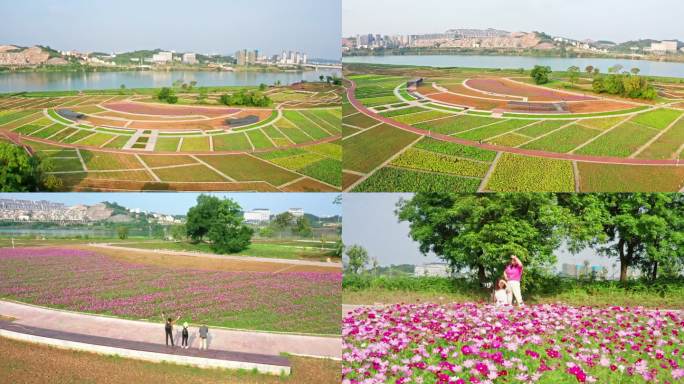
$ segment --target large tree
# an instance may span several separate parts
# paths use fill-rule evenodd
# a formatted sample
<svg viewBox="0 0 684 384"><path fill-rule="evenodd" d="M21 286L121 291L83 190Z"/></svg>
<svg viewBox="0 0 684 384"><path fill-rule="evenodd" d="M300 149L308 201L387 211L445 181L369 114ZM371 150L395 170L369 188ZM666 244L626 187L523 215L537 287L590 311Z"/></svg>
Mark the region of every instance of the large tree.
<svg viewBox="0 0 684 384"><path fill-rule="evenodd" d="M511 255L516 254L531 271L544 269L556 260L553 252L560 244L562 237L561 225L568 219L567 211L556 204L554 194L459 194L419 193L409 200L403 200L398 204L397 215L401 221L407 221L410 225L410 237L419 243L420 250L424 255L432 252L447 262L453 270L469 269L477 272L478 281L482 284L500 276Z"/></svg>
<svg viewBox="0 0 684 384"><path fill-rule="evenodd" d="M0 192L27 192L50 191L57 190L62 187L62 182L53 175L49 174L53 168L51 162L39 155L30 156L25 149L19 146L7 143L0 142Z"/></svg>
<svg viewBox="0 0 684 384"><path fill-rule="evenodd" d="M652 193L600 193L598 194L564 194L559 196L560 205L569 208L577 219L577 225L569 231L569 235L574 248L590 246L606 257L617 258L620 264L620 281L624 283L628 278L628 268L637 266L652 279L657 278L659 266L673 267L679 265L684 257L684 194Z"/></svg>
<svg viewBox="0 0 684 384"><path fill-rule="evenodd" d="M549 77L552 71L549 66L545 66L535 65L530 74L535 83L539 85L549 83Z"/></svg>
<svg viewBox="0 0 684 384"><path fill-rule="evenodd" d="M346 254L348 258L347 271L353 274L357 274L364 269L368 262L369 258L367 251L362 246L356 245L349 246L346 251Z"/></svg>
<svg viewBox="0 0 684 384"><path fill-rule="evenodd" d="M207 195L200 195L197 199L197 205L188 210L186 226L187 236L194 242L198 242L202 241L209 231L213 220L221 202L219 198Z"/></svg>
<svg viewBox="0 0 684 384"><path fill-rule="evenodd" d="M245 224L241 208L238 203L230 199L222 199L219 203L207 235L211 241L211 247L214 252L225 254L230 253L237 253L249 247L254 230Z"/></svg>

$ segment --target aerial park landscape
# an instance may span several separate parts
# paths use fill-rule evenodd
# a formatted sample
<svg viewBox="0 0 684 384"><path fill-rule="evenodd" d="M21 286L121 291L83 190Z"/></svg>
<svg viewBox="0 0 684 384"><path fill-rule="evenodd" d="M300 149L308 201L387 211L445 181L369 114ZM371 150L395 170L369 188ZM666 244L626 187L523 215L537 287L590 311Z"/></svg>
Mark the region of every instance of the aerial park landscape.
<svg viewBox="0 0 684 384"><path fill-rule="evenodd" d="M591 68L552 72L540 66L544 80L538 83L533 75L535 70L498 70L488 69L417 67L347 63L345 67L347 94L343 105L344 191L392 191L403 192L420 190L478 192L552 191L558 192L679 191L684 188L684 169L680 164L684 146L684 109L681 79L638 76L638 72L623 74L618 67L605 76ZM606 92L604 82L636 82L639 98ZM374 156L360 156L370 152Z"/></svg>
<svg viewBox="0 0 684 384"><path fill-rule="evenodd" d="M229 190L242 191L334 191L340 189L341 148L339 144L339 105L341 88L329 82L302 83L285 86L223 87L195 87L180 83L174 88L97 91L43 92L0 95L0 140L19 146L48 163L44 168L46 176L51 176L55 181L41 188L62 191L127 191L160 190L195 191Z"/></svg>

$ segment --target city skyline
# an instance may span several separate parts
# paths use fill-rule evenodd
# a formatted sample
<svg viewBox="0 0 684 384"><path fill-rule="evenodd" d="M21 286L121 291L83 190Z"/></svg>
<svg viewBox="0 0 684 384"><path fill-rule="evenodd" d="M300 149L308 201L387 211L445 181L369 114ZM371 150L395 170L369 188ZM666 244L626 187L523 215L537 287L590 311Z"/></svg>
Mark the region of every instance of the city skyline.
<svg viewBox="0 0 684 384"><path fill-rule="evenodd" d="M280 53L283 49L308 51L311 58L340 59L338 44L341 28L340 0L327 1L322 4L314 0L297 0L285 3L274 0L264 0L260 7L254 7L252 2L245 0L233 0L229 2L214 0L202 0L193 4L191 8L177 0L136 2L125 0L117 2L70 0L59 2L48 0L39 0L25 3L0 3L0 13L6 16L0 27L1 44L15 44L23 46L43 45L62 50L118 52L128 52L143 49L159 49L172 51L230 55L244 47L258 48L268 54Z"/></svg>
<svg viewBox="0 0 684 384"><path fill-rule="evenodd" d="M79 192L75 193L3 193L1 199L8 199L39 201L43 200L72 206L81 204L92 205L106 201L115 202L127 208L171 215L185 215L189 209L196 204L196 200L200 193L159 193L149 194L127 193L88 193ZM217 196L223 198L232 198L246 211L262 208L269 209L276 213L285 212L292 208L302 208L306 213L310 213L320 217L342 215L341 205L332 203L339 194L331 193L318 193L314 194L300 193L289 193L285 195L278 193L204 193L208 195Z"/></svg>
<svg viewBox="0 0 684 384"><path fill-rule="evenodd" d="M621 42L649 38L659 40L684 39L681 28L670 16L684 12L684 4L671 0L657 0L651 3L652 7L669 11L650 13L646 24L642 14L616 0L610 0L598 3L588 0L580 0L570 3L559 1L542 2L535 0L524 0L516 2L507 2L500 0L484 0L476 2L446 2L438 0L427 0L417 3L406 0L378 0L370 3L360 0L342 0L342 26L343 38L361 34L404 35L442 33L449 29L460 28L486 29L490 28L506 30L512 32L531 32L536 31L579 40L589 39ZM576 23L581 19L581 24Z"/></svg>

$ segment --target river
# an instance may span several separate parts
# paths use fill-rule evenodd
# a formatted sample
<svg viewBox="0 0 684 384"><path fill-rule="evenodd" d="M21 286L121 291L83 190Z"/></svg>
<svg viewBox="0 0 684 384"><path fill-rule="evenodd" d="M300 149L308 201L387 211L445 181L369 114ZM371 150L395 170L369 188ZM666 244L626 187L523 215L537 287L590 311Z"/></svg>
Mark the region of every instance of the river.
<svg viewBox="0 0 684 384"><path fill-rule="evenodd" d="M137 71L80 73L76 72L10 72L0 73L0 93L31 91L57 91L99 89L117 89L123 84L128 88L156 88L166 86L171 86L173 82L180 79L184 82L197 81L198 86L241 86L258 85L262 83L272 84L279 80L283 84L290 84L304 80L309 81L318 81L320 75L341 77L341 71L327 69L316 71L271 72L229 72L207 71Z"/></svg>
<svg viewBox="0 0 684 384"><path fill-rule="evenodd" d="M641 60L594 58L569 58L547 57L511 56L463 55L406 55L404 56L352 56L343 58L343 63L359 63L405 65L440 67L500 68L505 69L516 69L521 68L530 69L536 65L550 66L554 70L564 70L571 66L577 66L582 70L589 65L600 68L603 73L607 72L608 68L616 64L622 65L625 71L635 67L640 69L640 74L650 76L660 76L684 78L684 63L647 61Z"/></svg>

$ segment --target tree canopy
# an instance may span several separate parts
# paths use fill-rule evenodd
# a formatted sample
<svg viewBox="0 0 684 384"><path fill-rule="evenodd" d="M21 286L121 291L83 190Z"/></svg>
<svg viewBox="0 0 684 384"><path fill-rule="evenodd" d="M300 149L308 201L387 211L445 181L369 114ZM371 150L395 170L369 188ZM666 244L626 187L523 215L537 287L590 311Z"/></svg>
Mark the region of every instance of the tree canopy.
<svg viewBox="0 0 684 384"><path fill-rule="evenodd" d="M58 190L62 186L62 182L53 175L47 174L53 170L51 162L39 155L30 156L22 147L7 143L0 142L0 192L27 192L50 191Z"/></svg>
<svg viewBox="0 0 684 384"><path fill-rule="evenodd" d="M545 66L535 65L530 74L535 83L539 85L548 83L550 79L549 77L552 71L549 66Z"/></svg>
<svg viewBox="0 0 684 384"><path fill-rule="evenodd" d="M197 205L188 210L186 228L188 237L193 241L197 242L202 241L206 236L210 241L212 250L218 253L235 253L246 249L251 243L251 238L254 231L244 223L242 209L237 202L231 199L220 199L214 196L200 195L197 199Z"/></svg>

